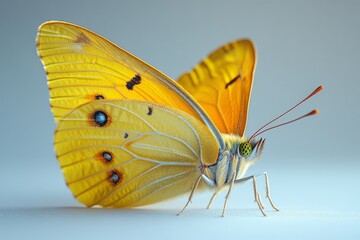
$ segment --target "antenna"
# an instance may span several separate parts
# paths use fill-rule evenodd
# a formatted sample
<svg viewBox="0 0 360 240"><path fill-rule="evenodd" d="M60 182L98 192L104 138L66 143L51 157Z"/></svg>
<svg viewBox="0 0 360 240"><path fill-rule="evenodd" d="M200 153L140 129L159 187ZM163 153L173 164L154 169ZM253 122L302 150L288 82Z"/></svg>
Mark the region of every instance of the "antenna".
<svg viewBox="0 0 360 240"><path fill-rule="evenodd" d="M282 126L286 125L299 120L303 118L318 114L319 112L320 111L316 110L316 109L302 116L297 118L284 123L279 124L268 128L259 132L251 137L252 138L253 138L269 130Z"/></svg>
<svg viewBox="0 0 360 240"><path fill-rule="evenodd" d="M287 122L268 128L264 130L263 129L282 117L300 105L304 102L318 93L322 90L323 90L323 86L319 86L310 94L305 98L288 110L283 113L260 128L249 138L249 141L260 134L261 134L271 129L275 128L294 122L303 118L317 114L319 112L318 110L314 110L302 116Z"/></svg>

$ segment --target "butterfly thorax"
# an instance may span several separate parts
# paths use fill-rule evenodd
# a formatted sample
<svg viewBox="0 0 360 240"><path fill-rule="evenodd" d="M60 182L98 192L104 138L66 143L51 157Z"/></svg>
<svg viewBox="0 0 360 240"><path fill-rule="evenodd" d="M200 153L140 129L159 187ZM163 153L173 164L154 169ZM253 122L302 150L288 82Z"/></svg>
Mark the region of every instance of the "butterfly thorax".
<svg viewBox="0 0 360 240"><path fill-rule="evenodd" d="M225 144L226 148L220 152L216 163L208 167L207 171L203 171L207 177L213 181L213 186L219 189L223 188L225 186L230 184L231 182L244 176L249 167L260 157L263 145L260 149L258 146L259 145L257 141L251 141L249 142L247 137L233 134L222 134ZM255 152L255 156L253 156L253 152ZM256 149L256 151L252 150Z"/></svg>

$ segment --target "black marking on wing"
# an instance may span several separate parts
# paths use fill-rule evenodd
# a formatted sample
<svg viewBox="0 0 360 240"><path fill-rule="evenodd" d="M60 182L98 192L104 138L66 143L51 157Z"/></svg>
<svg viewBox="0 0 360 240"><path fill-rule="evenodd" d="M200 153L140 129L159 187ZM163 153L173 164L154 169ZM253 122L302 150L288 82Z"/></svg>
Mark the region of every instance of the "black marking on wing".
<svg viewBox="0 0 360 240"><path fill-rule="evenodd" d="M99 94L100 95L96 95L95 98L96 100L100 100L105 99L104 96Z"/></svg>
<svg viewBox="0 0 360 240"><path fill-rule="evenodd" d="M141 82L141 76L137 74L130 80L131 81L126 82L126 86L128 90L133 90L134 86L140 84Z"/></svg>
<svg viewBox="0 0 360 240"><path fill-rule="evenodd" d="M226 89L232 84L236 82L240 77L240 75L237 75L237 76L230 81L231 82L226 83L225 88Z"/></svg>
<svg viewBox="0 0 360 240"><path fill-rule="evenodd" d="M147 115L150 115L148 116L152 115L153 111L153 108L152 107L148 107L148 111Z"/></svg>

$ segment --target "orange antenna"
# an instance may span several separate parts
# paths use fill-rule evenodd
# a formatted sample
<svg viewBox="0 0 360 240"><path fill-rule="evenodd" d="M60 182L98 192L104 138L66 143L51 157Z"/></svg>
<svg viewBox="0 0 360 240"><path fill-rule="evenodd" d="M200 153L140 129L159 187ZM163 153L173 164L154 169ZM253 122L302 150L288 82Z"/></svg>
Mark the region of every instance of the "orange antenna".
<svg viewBox="0 0 360 240"><path fill-rule="evenodd" d="M263 129L268 126L275 121L279 119L297 107L310 98L320 92L323 88L323 86L319 86L310 94L305 98L288 110L283 113L260 128L249 138L249 141L260 134L261 134L271 129L279 127L296 121L306 117L314 115L318 113L318 110L314 110L309 113L297 118L287 122L268 128L264 130Z"/></svg>
<svg viewBox="0 0 360 240"><path fill-rule="evenodd" d="M316 110L316 109L302 116L297 118L284 123L279 124L275 126L273 126L259 132L251 137L250 139L255 137L267 131L278 127L283 126L288 124L299 120L303 118L318 114L319 112L320 111Z"/></svg>

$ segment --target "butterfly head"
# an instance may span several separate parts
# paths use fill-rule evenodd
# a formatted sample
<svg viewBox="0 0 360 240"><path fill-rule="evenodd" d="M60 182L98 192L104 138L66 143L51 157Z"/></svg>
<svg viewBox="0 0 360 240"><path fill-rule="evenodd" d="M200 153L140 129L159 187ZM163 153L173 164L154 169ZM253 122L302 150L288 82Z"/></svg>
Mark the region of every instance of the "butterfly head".
<svg viewBox="0 0 360 240"><path fill-rule="evenodd" d="M260 140L251 139L251 140L246 139L239 144L237 148L237 153L239 157L249 158L252 156L256 157L257 159L260 155L264 146L265 141L266 140L261 138Z"/></svg>
<svg viewBox="0 0 360 240"><path fill-rule="evenodd" d="M251 142L244 142L240 144L238 148L238 152L240 156L246 157L250 156L253 150L253 148L251 144L249 143Z"/></svg>
<svg viewBox="0 0 360 240"><path fill-rule="evenodd" d="M258 140L257 141L254 137L253 139L249 139L245 137L241 137L236 135L230 134L223 135L223 136L227 146L230 151L230 155L232 155L238 158L238 159L243 158L252 158L253 156L258 157L259 153L261 153L262 150L264 146L265 140L262 138Z"/></svg>
<svg viewBox="0 0 360 240"><path fill-rule="evenodd" d="M238 135L232 134L223 134L223 138L226 144L228 153L228 158L219 159L217 164L214 176L226 176L225 183L229 183L230 179L229 172L236 170L236 179L239 179L244 176L249 167L252 165L261 157L262 151L264 147L265 139L261 138L258 140L254 138L250 139L244 136L242 137ZM223 159L227 159L226 160L227 167L221 168L224 163ZM224 173L222 169L226 169L225 173Z"/></svg>

